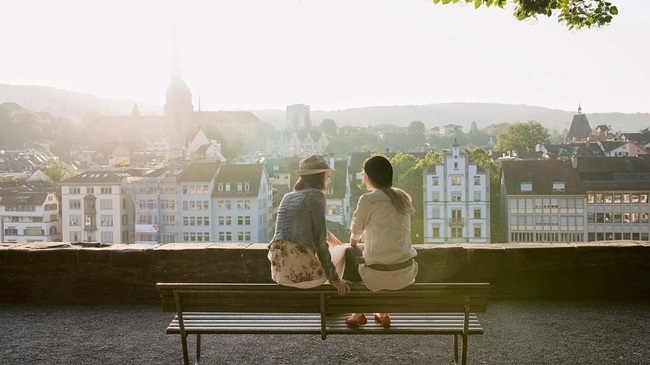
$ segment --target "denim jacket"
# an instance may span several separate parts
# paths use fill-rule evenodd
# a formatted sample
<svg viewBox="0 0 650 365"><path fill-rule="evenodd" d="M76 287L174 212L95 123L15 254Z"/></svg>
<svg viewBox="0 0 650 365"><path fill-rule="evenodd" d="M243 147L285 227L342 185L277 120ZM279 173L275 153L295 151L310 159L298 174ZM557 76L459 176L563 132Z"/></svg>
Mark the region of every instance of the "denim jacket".
<svg viewBox="0 0 650 365"><path fill-rule="evenodd" d="M283 197L278 210L274 236L272 242L280 240L286 240L312 248L317 255L324 269L326 276L330 282L338 281L339 277L331 260L328 244L326 240L327 234L325 213L326 209L326 200L325 195L322 191L312 188L289 192Z"/></svg>

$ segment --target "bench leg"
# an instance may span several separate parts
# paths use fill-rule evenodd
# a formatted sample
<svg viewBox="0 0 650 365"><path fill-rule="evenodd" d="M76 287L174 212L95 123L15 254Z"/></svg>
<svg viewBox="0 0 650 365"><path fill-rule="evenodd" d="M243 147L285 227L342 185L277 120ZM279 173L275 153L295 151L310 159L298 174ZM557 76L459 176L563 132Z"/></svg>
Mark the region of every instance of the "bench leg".
<svg viewBox="0 0 650 365"><path fill-rule="evenodd" d="M468 340L468 336L467 334L463 334L462 342L462 365L466 365L467 359L467 354Z"/></svg>
<svg viewBox="0 0 650 365"><path fill-rule="evenodd" d="M182 342L182 346L184 363L186 365L190 365L189 362L189 358L187 346L187 335L181 335Z"/></svg>
<svg viewBox="0 0 650 365"><path fill-rule="evenodd" d="M459 346L458 339L458 335L454 335L454 364L458 364L459 357L458 344Z"/></svg>
<svg viewBox="0 0 650 365"><path fill-rule="evenodd" d="M196 345L196 354L195 365L199 365L200 364L201 346L201 335L199 334L197 334Z"/></svg>

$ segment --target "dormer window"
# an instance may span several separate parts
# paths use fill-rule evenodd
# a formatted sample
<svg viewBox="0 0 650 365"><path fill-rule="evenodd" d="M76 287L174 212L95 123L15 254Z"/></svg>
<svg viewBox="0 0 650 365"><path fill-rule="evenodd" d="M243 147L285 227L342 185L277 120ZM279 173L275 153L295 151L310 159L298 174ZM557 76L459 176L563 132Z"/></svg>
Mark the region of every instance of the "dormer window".
<svg viewBox="0 0 650 365"><path fill-rule="evenodd" d="M552 189L553 187L553 191L565 191L565 183L563 182L553 182Z"/></svg>
<svg viewBox="0 0 650 365"><path fill-rule="evenodd" d="M531 192L532 190L532 182L522 182L520 185L520 190L523 192Z"/></svg>

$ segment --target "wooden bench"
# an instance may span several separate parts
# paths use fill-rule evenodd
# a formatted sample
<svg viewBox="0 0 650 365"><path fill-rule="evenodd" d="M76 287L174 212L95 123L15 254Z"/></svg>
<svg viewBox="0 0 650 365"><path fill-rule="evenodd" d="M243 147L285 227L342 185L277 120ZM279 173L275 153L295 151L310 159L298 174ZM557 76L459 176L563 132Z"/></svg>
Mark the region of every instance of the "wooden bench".
<svg viewBox="0 0 650 365"><path fill-rule="evenodd" d="M184 364L189 365L187 335L196 335L196 365L201 359L201 334L317 334L325 341L327 335L358 335L362 334L385 335L453 335L455 364L459 359L459 342L462 343L461 363L466 365L468 335L483 334L483 329L475 313L485 311L489 283L417 283L398 291L371 292L361 285L353 285L350 293L344 296L338 296L334 288L328 285L312 289L297 289L271 284L158 283L156 287L160 294L164 311L177 313L166 330L167 334L181 334ZM357 327L347 326L344 322L345 317L354 312L390 312L392 321L390 327L385 328L370 319L366 325Z"/></svg>

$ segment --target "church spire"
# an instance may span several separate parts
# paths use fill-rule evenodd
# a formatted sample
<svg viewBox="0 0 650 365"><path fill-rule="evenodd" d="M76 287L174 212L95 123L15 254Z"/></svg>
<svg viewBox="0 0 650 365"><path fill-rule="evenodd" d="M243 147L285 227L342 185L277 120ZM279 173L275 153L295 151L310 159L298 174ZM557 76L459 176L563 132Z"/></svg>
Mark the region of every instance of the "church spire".
<svg viewBox="0 0 650 365"><path fill-rule="evenodd" d="M178 52L177 42L176 27L175 20L174 18L173 25L173 54L172 67L171 74L172 80L180 80L180 70Z"/></svg>

